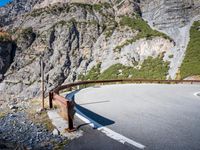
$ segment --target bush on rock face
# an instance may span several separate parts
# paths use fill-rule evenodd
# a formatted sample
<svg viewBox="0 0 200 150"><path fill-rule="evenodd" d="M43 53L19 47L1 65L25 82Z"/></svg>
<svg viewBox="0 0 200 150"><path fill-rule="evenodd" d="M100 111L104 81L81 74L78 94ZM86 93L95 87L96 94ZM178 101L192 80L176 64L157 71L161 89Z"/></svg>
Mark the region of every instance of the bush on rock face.
<svg viewBox="0 0 200 150"><path fill-rule="evenodd" d="M190 31L190 41L186 52L185 57L181 66L180 71L181 78L184 78L195 75L200 75L200 21L196 22L195 21Z"/></svg>
<svg viewBox="0 0 200 150"><path fill-rule="evenodd" d="M141 65L139 69L138 69L135 67L125 66L121 64L115 64L111 66L103 72L101 74L100 71L101 64L99 64L91 69L85 76L80 74L79 79L84 80L96 80L101 79L99 80L110 79L124 79L128 78L135 79L141 78L142 79L166 79L166 77L168 74L169 66L169 62L167 62L163 61L163 57L157 56L159 57L153 58L154 57L149 57L146 59L144 61Z"/></svg>

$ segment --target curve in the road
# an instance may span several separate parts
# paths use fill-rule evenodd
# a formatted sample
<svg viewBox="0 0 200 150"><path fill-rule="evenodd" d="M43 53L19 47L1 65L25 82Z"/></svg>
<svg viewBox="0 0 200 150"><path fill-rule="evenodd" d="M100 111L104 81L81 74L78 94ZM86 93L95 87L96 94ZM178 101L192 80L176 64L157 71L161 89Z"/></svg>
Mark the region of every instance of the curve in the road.
<svg viewBox="0 0 200 150"><path fill-rule="evenodd" d="M123 135L122 138L116 138L116 140L124 142L125 141L134 142L134 146L141 149L146 148L150 150L160 150L158 149L167 150L169 149L174 150L181 150L196 149L200 147L199 138L200 140L200 114L199 110L200 104L193 95L194 92L199 90L199 85L186 85L178 84L180 85L150 84L131 84L127 85L111 85L98 87L91 87L81 90L75 94L75 100L78 104L78 108L77 110L78 114L84 118L86 122L91 124L99 130L103 128L101 131L107 134L117 133L117 135ZM104 126L97 118L96 122L82 112L79 108L87 112L95 112L95 114L100 114L104 119ZM111 135L114 137L119 137Z"/></svg>

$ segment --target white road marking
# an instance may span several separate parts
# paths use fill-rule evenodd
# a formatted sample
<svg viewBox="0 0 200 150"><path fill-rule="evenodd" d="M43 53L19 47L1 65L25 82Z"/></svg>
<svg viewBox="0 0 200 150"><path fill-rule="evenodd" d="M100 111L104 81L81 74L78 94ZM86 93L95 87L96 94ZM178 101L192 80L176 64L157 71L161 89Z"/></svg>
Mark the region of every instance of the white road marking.
<svg viewBox="0 0 200 150"><path fill-rule="evenodd" d="M200 92L196 92L195 94L194 92L194 96L200 97Z"/></svg>
<svg viewBox="0 0 200 150"><path fill-rule="evenodd" d="M143 145L126 137L120 134L115 132L108 128L103 126L95 121L89 118L81 112L76 108L74 109L76 109L76 113L75 115L80 118L80 119L86 123L88 123L91 127L95 128L100 131L104 133L109 137L113 139L118 141L119 142L124 144L127 143L139 149L143 149L141 150L145 149L146 146Z"/></svg>

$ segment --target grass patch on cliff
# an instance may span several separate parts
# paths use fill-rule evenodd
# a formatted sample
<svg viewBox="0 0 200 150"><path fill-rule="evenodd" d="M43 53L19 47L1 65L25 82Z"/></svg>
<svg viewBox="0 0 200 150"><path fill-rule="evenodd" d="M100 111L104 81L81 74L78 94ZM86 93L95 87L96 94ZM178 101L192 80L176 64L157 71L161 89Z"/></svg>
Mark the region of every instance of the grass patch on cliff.
<svg viewBox="0 0 200 150"><path fill-rule="evenodd" d="M180 72L181 78L185 78L189 76L198 75L200 75L200 21L195 21L193 25L190 30L190 41L188 45L184 60L180 68Z"/></svg>
<svg viewBox="0 0 200 150"><path fill-rule="evenodd" d="M105 2L103 3L92 4L80 3L70 3L73 5L84 8L85 9L90 10L101 11L103 8L108 9L112 7L109 3Z"/></svg>
<svg viewBox="0 0 200 150"><path fill-rule="evenodd" d="M58 15L63 12L68 13L70 9L69 5L67 4L63 4L61 5L57 5L49 6L42 8L36 9L26 15L27 16L36 17L46 14L53 14Z"/></svg>
<svg viewBox="0 0 200 150"><path fill-rule="evenodd" d="M139 79L137 78L144 79L160 79L164 80L168 74L169 66L169 62L167 62L163 61L163 56L159 56L155 58L151 57L149 57L145 60L144 61L139 69L133 67L125 66L121 64L115 64L110 67L107 69L102 73L100 73L100 66L93 67L84 77L82 74L82 77L78 79L85 80L95 80L114 79L124 79L128 78L133 79Z"/></svg>
<svg viewBox="0 0 200 150"><path fill-rule="evenodd" d="M106 3L92 4L80 3L76 2L78 3L65 3L61 5L60 3L49 6L47 6L43 8L39 8L34 10L26 15L27 16L36 17L41 16L47 14L60 15L62 13L69 13L69 12L74 10L74 9L73 5L74 6L78 7L79 10L81 8L87 10L90 12L91 12L95 11L100 12L104 9L108 9L112 7L110 4L105 2Z"/></svg>
<svg viewBox="0 0 200 150"><path fill-rule="evenodd" d="M166 39L172 39L166 35L165 34L160 32L156 30L154 30L150 27L146 21L144 21L141 17L137 17L136 15L135 19L133 19L127 16L123 16L121 20L120 21L120 25L123 26L127 26L131 28L132 30L136 30L140 32L139 33L137 36L138 39L143 38L149 38L158 36L162 37Z"/></svg>
<svg viewBox="0 0 200 150"><path fill-rule="evenodd" d="M83 80L98 80L100 73L100 71L101 63L100 63L95 66L85 75L82 74L78 76L78 79Z"/></svg>
<svg viewBox="0 0 200 150"><path fill-rule="evenodd" d="M120 26L126 26L130 27L133 31L139 31L139 33L133 38L129 40L128 40L122 44L115 47L114 51L120 51L123 47L132 43L139 39L145 38L148 39L152 39L154 37L163 37L163 38L171 40L171 38L163 33L160 32L156 30L154 30L149 26L147 22L142 19L141 17L137 16L134 17L136 18L131 18L127 16L123 16L120 21Z"/></svg>

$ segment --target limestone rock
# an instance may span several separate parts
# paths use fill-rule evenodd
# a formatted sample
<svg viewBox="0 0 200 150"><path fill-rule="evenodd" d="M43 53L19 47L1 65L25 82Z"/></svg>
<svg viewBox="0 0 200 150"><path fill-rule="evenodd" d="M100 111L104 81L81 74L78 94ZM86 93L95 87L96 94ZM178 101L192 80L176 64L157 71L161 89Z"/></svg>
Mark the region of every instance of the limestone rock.
<svg viewBox="0 0 200 150"><path fill-rule="evenodd" d="M9 44L0 45L0 50L7 51L9 55L3 56L4 64L3 72L5 77L3 82L0 85L0 93L2 93L1 99L12 99L14 98L26 100L41 95L40 88L41 84L40 77L40 56L44 60L45 80L45 94L47 95L49 91L61 84L77 80L79 75L88 71L94 66L101 62L101 72L117 62L127 66L133 66L136 61L139 65L149 56L157 57L161 53L165 53L164 61L170 61L170 68L169 75L174 78L175 73L183 58L189 35L189 29L193 19L199 14L199 3L197 0L191 1L178 0L180 1L170 0L166 1L162 0L146 0L142 1L136 0L98 0L94 1L88 0L25 0L16 0L4 7L0 8L0 25L5 30L12 32L15 43L16 41L15 56L11 65L10 62L10 54L13 49ZM132 18L142 17L149 22L151 26L169 35L174 41L157 36L149 38L142 37L137 39L133 42L127 42L137 37L140 30L134 30L129 27L120 25L120 19L124 16L128 16ZM169 60L168 56L173 54L175 56ZM119 51L116 47L122 45ZM2 56L0 52L0 61Z"/></svg>

